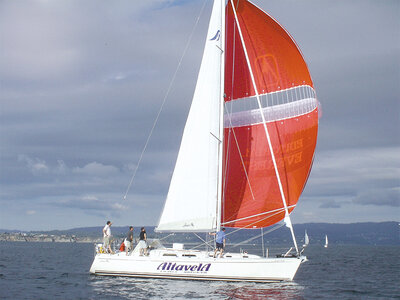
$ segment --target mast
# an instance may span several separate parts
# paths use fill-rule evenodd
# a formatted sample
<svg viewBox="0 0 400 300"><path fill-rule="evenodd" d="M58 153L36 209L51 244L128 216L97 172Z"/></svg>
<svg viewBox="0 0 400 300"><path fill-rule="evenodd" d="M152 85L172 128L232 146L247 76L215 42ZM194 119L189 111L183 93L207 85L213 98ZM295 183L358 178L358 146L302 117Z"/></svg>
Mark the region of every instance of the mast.
<svg viewBox="0 0 400 300"><path fill-rule="evenodd" d="M224 137L224 106L225 98L224 100L225 60L225 32L226 34L225 25L225 0L214 0L216 1L220 1L221 11L221 28L220 37L221 41L220 46L221 53L220 68L220 97L219 99L220 103L219 110L220 108L219 121L219 140L218 175L217 205L216 222L216 232L220 231L221 227L222 196L223 174L223 157L224 143L223 145Z"/></svg>
<svg viewBox="0 0 400 300"><path fill-rule="evenodd" d="M278 183L279 189L285 212L284 221L287 227L289 227L296 250L297 254L299 252L296 240L287 205L286 200L283 189L282 184L277 165L272 145L265 118L262 108L260 97L255 80L253 71L251 65L247 50L243 37L241 29L234 4L232 0L230 0L240 38L243 48L246 60L247 65L250 73L251 79L257 101L258 107L260 111L262 122L265 132L273 164L276 177Z"/></svg>

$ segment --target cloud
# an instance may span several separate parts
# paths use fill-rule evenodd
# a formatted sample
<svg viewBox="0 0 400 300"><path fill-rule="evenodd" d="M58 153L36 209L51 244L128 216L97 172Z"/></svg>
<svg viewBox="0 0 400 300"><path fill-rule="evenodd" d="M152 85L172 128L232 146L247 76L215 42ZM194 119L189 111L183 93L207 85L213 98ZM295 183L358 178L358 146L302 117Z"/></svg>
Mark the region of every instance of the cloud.
<svg viewBox="0 0 400 300"><path fill-rule="evenodd" d="M58 164L56 168L56 171L55 172L59 174L66 174L68 172L68 168L63 160L57 160L57 164Z"/></svg>
<svg viewBox="0 0 400 300"><path fill-rule="evenodd" d="M316 153L316 159L307 185L304 194L303 201L319 201L324 198L328 200L320 205L324 208L337 208L346 203L352 202L359 205L369 205L374 204L384 206L398 206L399 200L400 174L400 164L398 160L398 153L400 153L400 147L377 147L375 148L353 148L329 151L321 151Z"/></svg>
<svg viewBox="0 0 400 300"><path fill-rule="evenodd" d="M396 207L400 207L400 187L395 188L381 189L368 189L359 193L353 200L353 202L358 204L365 205L370 205L383 206L381 205Z"/></svg>
<svg viewBox="0 0 400 300"><path fill-rule="evenodd" d="M45 161L38 158L34 158L34 159L31 158L26 155L20 154L22 155L18 155L18 161L23 162L25 163L27 168L29 169L31 173L35 175L39 175L44 173L48 173L49 169Z"/></svg>
<svg viewBox="0 0 400 300"><path fill-rule="evenodd" d="M341 205L335 201L334 200L332 201L325 201L318 207L323 208L341 208Z"/></svg>
<svg viewBox="0 0 400 300"><path fill-rule="evenodd" d="M24 162L26 167L30 170L31 173L35 175L46 174L51 173L59 176L76 174L80 175L91 176L104 177L116 175L120 173L120 171L117 167L96 162L91 162L81 167L76 166L76 167L69 168L63 160L58 159L56 165L49 165L45 160L38 158L31 158L28 156L21 153L18 157L18 162Z"/></svg>
<svg viewBox="0 0 400 300"><path fill-rule="evenodd" d="M87 164L83 167L82 168L78 167L73 168L72 171L73 173L89 175L96 176L111 176L116 174L119 173L119 169L113 166L109 165L104 165L100 163L96 162L92 162L88 164Z"/></svg>
<svg viewBox="0 0 400 300"><path fill-rule="evenodd" d="M108 211L117 212L126 210L127 206L121 203L115 202L115 195L109 195L103 194L102 196L92 195L86 195L74 197L68 197L48 203L50 205L62 207L70 209L78 208L83 210L89 213L100 213L98 212L104 213Z"/></svg>
<svg viewBox="0 0 400 300"><path fill-rule="evenodd" d="M122 211L127 209L127 207L126 206L119 203L114 203L111 205L113 210Z"/></svg>
<svg viewBox="0 0 400 300"><path fill-rule="evenodd" d="M82 200L84 202L89 202L87 203L93 202L97 202L99 201L98 197L97 197L93 195L86 195L84 196L83 196L79 199Z"/></svg>

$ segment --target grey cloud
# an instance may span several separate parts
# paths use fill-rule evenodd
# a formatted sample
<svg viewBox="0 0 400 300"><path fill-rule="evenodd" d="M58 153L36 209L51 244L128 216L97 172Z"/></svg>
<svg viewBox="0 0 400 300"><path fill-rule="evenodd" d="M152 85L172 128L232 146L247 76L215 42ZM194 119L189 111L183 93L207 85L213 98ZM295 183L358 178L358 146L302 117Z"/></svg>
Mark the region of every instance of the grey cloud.
<svg viewBox="0 0 400 300"><path fill-rule="evenodd" d="M103 199L99 199L97 196L91 195L87 195L75 198L63 199L57 201L48 203L48 205L54 205L67 208L75 208L82 209L86 211L93 211L97 212L110 211L122 211L127 209L126 205L116 202L109 201L109 197L104 197Z"/></svg>
<svg viewBox="0 0 400 300"><path fill-rule="evenodd" d="M27 156L22 154L23 155L18 155L18 161L23 162L25 163L30 172L31 172L36 175L43 173L47 173L49 170L48 165L47 167L46 162L37 158L33 159Z"/></svg>
<svg viewBox="0 0 400 300"><path fill-rule="evenodd" d="M376 204L391 206L398 202L398 189L400 186L400 165L397 158L400 152L400 148L396 147L389 147L387 148L372 148L348 149L317 152L316 160L304 193L303 201L320 201L321 198L327 197L345 200L358 204L371 204L376 195ZM320 207L326 207L330 204L323 203Z"/></svg>
<svg viewBox="0 0 400 300"><path fill-rule="evenodd" d="M116 167L108 165L104 165L100 163L94 162L90 162L92 163L87 164L83 167L75 167L72 171L73 173L77 173L82 174L94 176L114 176L120 171Z"/></svg>
<svg viewBox="0 0 400 300"><path fill-rule="evenodd" d="M335 201L329 201L331 202L325 201L318 207L323 208L341 208L341 205Z"/></svg>
<svg viewBox="0 0 400 300"><path fill-rule="evenodd" d="M369 189L363 191L355 198L353 200L354 203L364 205L388 206L395 207L400 207L400 187L395 188L381 189L373 189L375 190Z"/></svg>

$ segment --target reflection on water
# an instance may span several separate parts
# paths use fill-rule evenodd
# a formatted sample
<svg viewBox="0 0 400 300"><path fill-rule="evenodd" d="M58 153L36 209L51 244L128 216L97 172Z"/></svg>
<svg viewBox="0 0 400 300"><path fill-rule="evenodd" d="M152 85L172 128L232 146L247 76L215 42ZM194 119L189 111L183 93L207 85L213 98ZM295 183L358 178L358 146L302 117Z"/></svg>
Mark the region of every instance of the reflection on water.
<svg viewBox="0 0 400 300"><path fill-rule="evenodd" d="M269 283L246 283L182 280L156 279L146 279L123 277L113 277L91 276L89 283L95 295L107 298L116 298L155 299L244 299L305 299L302 295L303 287L295 282Z"/></svg>
<svg viewBox="0 0 400 300"><path fill-rule="evenodd" d="M224 299L303 299L302 294L303 287L293 282L287 283L273 283L257 284L257 283L245 285L246 284L230 284L219 292L221 296L219 299L223 298Z"/></svg>

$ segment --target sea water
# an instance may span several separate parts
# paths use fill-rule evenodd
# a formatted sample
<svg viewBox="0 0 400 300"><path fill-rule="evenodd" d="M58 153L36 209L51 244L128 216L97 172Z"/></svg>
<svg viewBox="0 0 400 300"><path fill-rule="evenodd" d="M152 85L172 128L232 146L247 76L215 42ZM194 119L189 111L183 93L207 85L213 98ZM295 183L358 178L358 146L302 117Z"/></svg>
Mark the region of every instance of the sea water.
<svg viewBox="0 0 400 300"><path fill-rule="evenodd" d="M96 276L88 274L94 255L93 244L54 243L0 242L0 299L253 299L400 299L400 246L365 246L331 245L327 249L320 245L309 245L305 252L309 261L301 265L294 282L266 283L199 281Z"/></svg>

